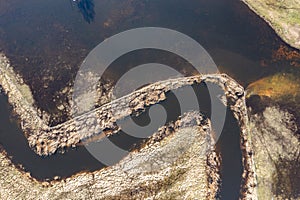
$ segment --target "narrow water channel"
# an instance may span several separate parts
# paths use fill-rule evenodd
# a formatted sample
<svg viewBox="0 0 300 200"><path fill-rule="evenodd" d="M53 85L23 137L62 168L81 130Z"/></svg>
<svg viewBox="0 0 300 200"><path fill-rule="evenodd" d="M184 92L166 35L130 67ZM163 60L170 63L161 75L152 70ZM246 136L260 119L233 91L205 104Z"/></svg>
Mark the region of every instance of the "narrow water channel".
<svg viewBox="0 0 300 200"><path fill-rule="evenodd" d="M28 146L27 141L16 122L12 117L12 110L8 104L6 96L0 95L0 137L1 145L12 158L13 163L18 166L22 165L27 172L30 172L33 177L39 180L52 179L55 175L63 178L68 177L80 171L92 171L106 167L98 161L82 146L68 150L63 154L57 153L51 156L45 157L41 157L35 154ZM238 197L241 179L242 168L241 157L241 153L239 145L239 136L240 130L237 123L231 111L227 108L227 113L225 125L218 143L223 162L222 168L222 187L220 195L226 199L229 197ZM187 89L185 87L166 93L167 99L161 102L160 105L163 106L167 113L166 123L177 120L181 112L179 103L175 95ZM211 115L209 94L206 86L203 82L202 84L194 84L192 87L196 94L199 104L200 111L207 116ZM137 145L143 141L143 139L138 139L128 135L121 131L114 136L110 137L110 141L124 150L131 150L134 145ZM132 116L133 120L139 125L144 126L150 122L149 115L149 106L145 111L137 116ZM100 140L96 145L102 145Z"/></svg>
<svg viewBox="0 0 300 200"><path fill-rule="evenodd" d="M80 171L91 170L95 170L103 167L103 165L96 160L84 147L79 147L75 149L70 149L64 154L56 154L52 156L48 157L41 157L34 152L28 145L27 139L25 137L22 131L16 121L12 117L12 108L8 104L6 96L0 94L0 141L1 145L12 159L12 162L17 166L22 165L26 171L31 173L31 176L40 180L47 179L53 179L54 176L66 177L70 176L75 173Z"/></svg>
<svg viewBox="0 0 300 200"><path fill-rule="evenodd" d="M87 9L73 1L65 0L10 0L3 3L0 9L0 51L6 54L17 72L22 75L26 83L31 87L37 106L50 113L57 112L57 102L64 102L66 97L57 92L63 90L65 86L71 83L82 61L93 48L108 37L128 29L148 26L170 28L181 32L193 38L203 46L210 54L221 72L227 73L244 86L264 76L276 73L293 67L288 60L274 58L275 53L282 46L290 50L294 50L284 43L266 23L252 12L240 0L150 0L87 0L90 4ZM51 179L55 176L67 177L80 171L91 171L105 167L91 156L85 148L68 149L65 154L58 154L48 157L38 157L28 146L26 140L16 121L11 116L11 110L4 95L0 95L0 143L16 165L21 165L37 179ZM222 157L222 188L220 193L221 199L237 199L239 190L241 174L241 154L239 144L239 128L231 113L228 109L225 127L217 145ZM144 56L138 53L113 63L112 72L117 78L123 70L142 63L149 62L165 63L171 66L181 66L187 75L191 73L185 62L158 51ZM167 100L161 103L168 111L168 121L176 120L179 114L176 101L169 92ZM130 149L132 144L141 142L122 133L109 139L124 149ZM208 117L210 113L210 106L209 101L203 101L203 94L208 94L201 86L197 91L198 99L202 99L201 108ZM142 124L148 124L147 111L134 120Z"/></svg>

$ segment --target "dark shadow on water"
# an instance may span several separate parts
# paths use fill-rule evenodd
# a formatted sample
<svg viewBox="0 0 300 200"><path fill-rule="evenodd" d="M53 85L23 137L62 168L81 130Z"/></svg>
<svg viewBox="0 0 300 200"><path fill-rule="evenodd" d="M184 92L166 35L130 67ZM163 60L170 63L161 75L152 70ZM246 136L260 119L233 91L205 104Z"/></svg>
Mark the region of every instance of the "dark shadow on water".
<svg viewBox="0 0 300 200"><path fill-rule="evenodd" d="M83 17L86 22L90 23L94 21L95 14L94 5L94 1L92 0L77 0L75 1L77 5L77 6Z"/></svg>

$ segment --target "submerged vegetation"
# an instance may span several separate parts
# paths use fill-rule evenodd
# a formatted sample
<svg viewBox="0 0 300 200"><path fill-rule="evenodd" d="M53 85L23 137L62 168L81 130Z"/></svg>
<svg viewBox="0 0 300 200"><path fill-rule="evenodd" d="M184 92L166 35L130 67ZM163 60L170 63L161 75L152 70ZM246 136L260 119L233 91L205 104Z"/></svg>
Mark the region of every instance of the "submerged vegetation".
<svg viewBox="0 0 300 200"><path fill-rule="evenodd" d="M295 74L289 73L277 73L277 74L263 78L250 84L247 88L247 97L249 97L252 95L265 96L271 98L276 101L280 101L281 100L283 96L288 96L292 98L291 100L292 100L297 96L299 95L300 87L300 77Z"/></svg>
<svg viewBox="0 0 300 200"><path fill-rule="evenodd" d="M247 87L246 92L246 96L248 100L248 104L258 112L262 112L265 108L272 105L281 107L281 109L286 110L294 115L296 123L300 126L300 73L299 69L297 69L292 71L284 73L284 72L275 74L261 79L252 83ZM300 130L295 130L295 133L299 135Z"/></svg>

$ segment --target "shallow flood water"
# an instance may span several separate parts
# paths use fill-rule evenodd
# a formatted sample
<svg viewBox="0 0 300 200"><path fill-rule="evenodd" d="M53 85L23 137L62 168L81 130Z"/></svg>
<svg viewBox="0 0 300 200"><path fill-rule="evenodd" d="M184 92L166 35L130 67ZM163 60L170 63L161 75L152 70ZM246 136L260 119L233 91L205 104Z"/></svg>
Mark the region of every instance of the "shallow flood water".
<svg viewBox="0 0 300 200"><path fill-rule="evenodd" d="M156 0L147 1L143 0L86 0L92 5L83 10L76 2L67 0L47 0L43 1L33 0L24 1L18 0L13 0L5 3L6 7L0 8L0 47L10 59L16 71L22 75L33 91L38 106L47 111L53 111L56 105L53 101L58 91L64 88L67 84L71 84L82 61L92 49L106 38L123 31L133 28L148 26L170 28L181 32L191 37L201 44L210 54L221 72L226 72L245 86L259 78L290 67L290 63L284 60L274 61L273 54L279 49L281 45L286 46L269 26L247 8L242 2L234 0L224 1L214 0L210 1L198 0L168 0L164 1ZM149 54L145 53L141 56L136 52L132 55L113 64L111 68L113 74L117 74L121 71L142 63L149 59L153 62L166 63L173 67L183 62L169 55L165 55L158 51ZM187 65L183 63L183 68Z"/></svg>
<svg viewBox="0 0 300 200"><path fill-rule="evenodd" d="M268 25L251 11L242 2L234 0L225 1L213 0L208 2L204 0L190 0L186 1L178 0L168 0L164 1L156 0L147 1L143 0L85 0L94 5L82 9L76 2L67 0L47 0L43 1L35 0L22 1L18 0L2 1L4 6L0 9L0 49L7 55L15 69L32 89L36 104L41 109L54 115L61 114L58 105L68 100L67 94L62 93L66 86L72 85L80 64L91 50L101 42L110 36L129 29L148 26L169 28L183 33L193 38L206 49L217 65L220 71L228 74L244 86L264 76L294 67L284 58L276 58L283 45L289 51L293 50L286 46ZM121 57L110 65L107 75L110 80L115 80L126 71L138 65L151 62L165 64L178 70L185 75L193 74L189 65L178 56L155 50L143 50L129 53ZM62 116L62 119L50 123L56 124L64 121L66 117Z"/></svg>
<svg viewBox="0 0 300 200"><path fill-rule="evenodd" d="M275 59L276 52L283 46L290 50L294 50L283 43L270 27L252 12L242 2L235 0L213 0L209 1L201 0L153 0L149 1L143 0L86 0L91 3L87 7L68 0L29 0L25 1L17 0L6 1L0 0L4 2L0 10L0 48L9 58L16 71L22 75L25 81L32 89L37 105L43 109L50 112L54 110L57 104L52 100L58 95L57 91L62 89L73 80L82 61L92 49L106 38L128 29L149 26L170 28L181 32L191 37L200 43L210 54L221 72L227 73L244 86L264 76L294 67L285 59ZM10 120L11 111L4 96L0 96L0 102L1 113L0 118L1 143L16 164L21 164L35 177L40 179L51 178L56 175L66 177L83 170L95 170L104 166L96 160L82 147L70 150L64 155L58 154L42 159L29 149L25 138L15 122ZM224 165L222 169L223 189L220 194L226 199L235 199L238 191L241 172L241 157L239 149L239 134L232 116L229 117L220 140L219 146L222 153ZM163 63L183 69L187 75L193 74L185 62L173 55L169 55L160 51L148 50L144 52L133 52L124 56L113 63L110 69L115 78L120 76L125 71L139 64L150 62ZM127 141L126 145L136 142L129 138L114 141ZM175 113L169 116L177 117Z"/></svg>

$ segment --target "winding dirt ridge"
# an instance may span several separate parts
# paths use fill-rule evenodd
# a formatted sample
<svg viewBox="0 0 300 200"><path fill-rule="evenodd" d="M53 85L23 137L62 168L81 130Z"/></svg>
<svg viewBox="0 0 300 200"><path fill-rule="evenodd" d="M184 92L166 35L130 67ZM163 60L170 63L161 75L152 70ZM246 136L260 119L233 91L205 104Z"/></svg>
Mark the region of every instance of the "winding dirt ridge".
<svg viewBox="0 0 300 200"><path fill-rule="evenodd" d="M80 173L64 180L60 180L49 182L40 182L34 179L29 175L16 169L5 155L5 151L1 153L0 193L2 198L9 199L33 199L37 197L44 199L77 199L89 197L91 199L135 199L146 198L151 199L177 197L209 199L214 199L220 187L219 167L220 163L219 158L214 149L212 134L212 128L209 120L203 120L202 115L196 112L188 112L175 122L161 128L149 138L148 142L140 149L130 153L116 165L93 172ZM22 83L21 78L14 74L7 59L2 55L0 69L0 83L8 96L10 103L14 106L14 110L19 116L22 128L26 134L30 146L40 155L50 155L61 148L73 146L82 140L96 135L104 129L109 129L105 136L115 133L120 128L115 125L115 120L123 118L150 105L156 104L166 98L165 93L173 89L203 82L216 84L225 92L225 96L219 99L227 98L227 103L239 123L241 140L240 144L243 157L243 174L241 186L241 199L256 199L256 182L249 131L247 127L248 121L244 90L239 84L225 74L202 75L168 80L152 84L82 115L76 118L54 127L49 127L46 121L39 117L38 109L34 105L33 99L28 88ZM147 164L151 165L163 155L173 154L184 147L185 153L174 162L160 165L159 170L144 171ZM85 128L86 124L90 124L86 135L77 135L77 131ZM187 144L182 141L190 141L190 138L194 138L194 143ZM202 155L196 152L204 152L210 152Z"/></svg>

